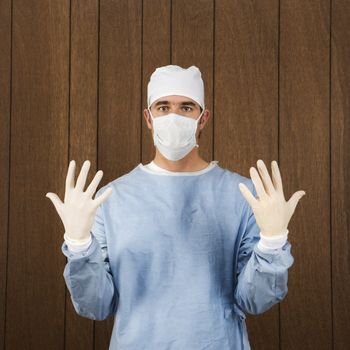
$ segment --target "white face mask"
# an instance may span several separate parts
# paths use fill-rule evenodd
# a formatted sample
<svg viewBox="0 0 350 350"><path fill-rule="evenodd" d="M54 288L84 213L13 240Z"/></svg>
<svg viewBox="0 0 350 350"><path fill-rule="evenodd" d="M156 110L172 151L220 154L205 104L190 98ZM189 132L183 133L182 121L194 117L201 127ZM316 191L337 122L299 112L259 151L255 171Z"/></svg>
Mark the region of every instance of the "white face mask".
<svg viewBox="0 0 350 350"><path fill-rule="evenodd" d="M160 116L155 119L148 107L153 123L153 127L154 131L153 136L154 144L162 155L168 159L174 161L184 158L194 147L200 147L196 142L196 132L198 123L205 109L196 120L190 117L186 117L175 113L170 113L164 116Z"/></svg>

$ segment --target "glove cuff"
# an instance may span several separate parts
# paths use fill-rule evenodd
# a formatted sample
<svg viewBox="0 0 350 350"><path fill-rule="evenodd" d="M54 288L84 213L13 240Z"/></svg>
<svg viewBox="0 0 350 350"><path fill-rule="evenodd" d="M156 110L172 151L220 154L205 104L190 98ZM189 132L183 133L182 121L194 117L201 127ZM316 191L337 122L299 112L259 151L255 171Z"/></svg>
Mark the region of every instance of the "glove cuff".
<svg viewBox="0 0 350 350"><path fill-rule="evenodd" d="M68 233L64 233L64 240L68 242L70 245L74 246L79 246L84 245L91 242L92 240L91 233L89 233L89 237L88 237L84 239L77 240L77 239L70 238L67 234Z"/></svg>
<svg viewBox="0 0 350 350"><path fill-rule="evenodd" d="M269 250L278 249L284 246L285 242L286 243L289 231L287 228L282 234L271 236L267 236L263 235L260 231L260 239L258 243L258 248L261 248L261 250Z"/></svg>

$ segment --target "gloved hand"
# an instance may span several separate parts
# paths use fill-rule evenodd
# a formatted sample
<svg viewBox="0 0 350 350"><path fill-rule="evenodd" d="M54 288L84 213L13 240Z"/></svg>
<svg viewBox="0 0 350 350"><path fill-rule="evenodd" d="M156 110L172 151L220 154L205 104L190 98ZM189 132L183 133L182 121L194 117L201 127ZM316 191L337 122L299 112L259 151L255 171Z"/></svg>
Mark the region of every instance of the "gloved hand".
<svg viewBox="0 0 350 350"><path fill-rule="evenodd" d="M298 201L306 194L305 191L299 191L294 193L287 203L284 197L280 172L276 161L272 161L272 172L274 184L272 182L267 169L263 161L259 159L257 162L258 169L260 173L253 167L250 168L250 175L256 189L257 195L256 199L247 187L243 183L239 183L239 187L241 192L248 202L253 210L256 222L260 229L262 234L266 236L276 236L288 232L287 226L295 210Z"/></svg>
<svg viewBox="0 0 350 350"><path fill-rule="evenodd" d="M85 192L83 192L87 176L90 166L90 161L85 161L77 180L76 187L74 185L75 162L73 159L69 165L66 179L64 204L55 193L47 193L46 195L53 203L63 223L65 230L64 236L68 238L70 241L78 244L86 242L91 236L90 232L98 206L103 203L112 192L112 188L109 188L105 191L96 199L92 199L93 196L103 175L102 170L99 170L88 187Z"/></svg>

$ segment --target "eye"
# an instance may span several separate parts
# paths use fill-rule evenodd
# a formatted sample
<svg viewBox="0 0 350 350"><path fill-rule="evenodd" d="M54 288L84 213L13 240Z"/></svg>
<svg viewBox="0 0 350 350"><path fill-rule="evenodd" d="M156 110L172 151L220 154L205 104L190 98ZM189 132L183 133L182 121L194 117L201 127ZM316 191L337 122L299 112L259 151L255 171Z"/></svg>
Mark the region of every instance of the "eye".
<svg viewBox="0 0 350 350"><path fill-rule="evenodd" d="M187 110L188 112L192 111L192 108L188 106L183 106L183 108L189 108L189 110Z"/></svg>
<svg viewBox="0 0 350 350"><path fill-rule="evenodd" d="M162 106L157 109L160 110L161 110L161 108L167 108L167 106ZM163 111L164 110L162 110L162 111Z"/></svg>

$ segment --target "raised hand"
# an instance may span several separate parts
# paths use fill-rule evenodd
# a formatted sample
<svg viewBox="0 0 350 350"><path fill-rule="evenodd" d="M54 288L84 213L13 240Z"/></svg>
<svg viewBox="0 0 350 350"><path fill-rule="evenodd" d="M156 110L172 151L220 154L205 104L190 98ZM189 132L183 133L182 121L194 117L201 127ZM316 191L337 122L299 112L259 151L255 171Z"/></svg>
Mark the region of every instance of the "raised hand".
<svg viewBox="0 0 350 350"><path fill-rule="evenodd" d="M259 159L257 165L259 172L253 167L250 168L250 175L256 189L257 195L256 199L247 187L243 183L239 183L239 189L250 205L254 213L257 225L258 225L262 234L266 236L275 236L286 232L290 220L300 199L307 193L301 190L294 193L287 203L286 203L283 191L281 175L276 161L272 161L271 163L273 182L272 182L267 169L263 161Z"/></svg>
<svg viewBox="0 0 350 350"><path fill-rule="evenodd" d="M49 192L46 195L53 203L61 219L65 229L65 233L69 239L78 243L86 241L90 236L90 232L98 206L104 202L112 192L112 188L109 188L105 191L96 199L92 199L93 196L103 175L102 170L99 170L88 187L85 192L83 192L90 166L90 161L85 161L77 180L76 186L74 188L74 176L76 164L74 160L72 160L69 165L66 178L64 204L57 195L57 194Z"/></svg>

